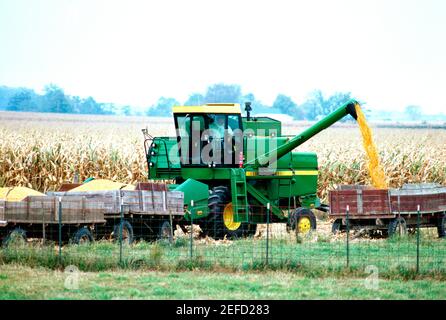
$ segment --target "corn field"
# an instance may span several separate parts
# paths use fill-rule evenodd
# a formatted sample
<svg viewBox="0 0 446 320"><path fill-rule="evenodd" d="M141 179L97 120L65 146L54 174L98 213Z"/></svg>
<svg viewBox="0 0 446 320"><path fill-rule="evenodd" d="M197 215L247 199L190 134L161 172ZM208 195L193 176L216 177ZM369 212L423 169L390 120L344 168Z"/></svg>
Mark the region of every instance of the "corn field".
<svg viewBox="0 0 446 320"><path fill-rule="evenodd" d="M0 186L26 186L39 191L57 190L63 182L82 181L89 177L109 179L125 183L133 183L146 180L146 167L141 129L147 127L150 134L154 136L174 136L175 132L172 119L165 118L71 115L20 113L0 112ZM389 187L398 187L405 183L430 182L446 184L446 130L438 129L420 129L376 128L373 133ZM298 148L297 151L312 151L318 153L319 163L319 195L326 202L328 190L339 184L371 184L358 127L354 123L347 126L335 126L324 131ZM294 135L303 130L308 124L291 122L283 124L283 134Z"/></svg>

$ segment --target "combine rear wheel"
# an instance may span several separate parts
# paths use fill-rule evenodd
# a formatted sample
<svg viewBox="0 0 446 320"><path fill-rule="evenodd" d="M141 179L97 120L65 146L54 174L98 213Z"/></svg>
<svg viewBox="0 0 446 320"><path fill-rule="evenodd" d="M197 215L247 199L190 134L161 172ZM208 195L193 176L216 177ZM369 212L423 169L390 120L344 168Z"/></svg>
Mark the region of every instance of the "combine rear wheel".
<svg viewBox="0 0 446 320"><path fill-rule="evenodd" d="M306 234L316 229L316 218L311 210L306 208L298 208L290 215L288 225L287 224L288 230L292 230L300 234Z"/></svg>
<svg viewBox="0 0 446 320"><path fill-rule="evenodd" d="M237 222L234 221L234 213L232 204L230 201L230 196L229 189L224 186L219 186L213 188L209 197L208 205L209 207L209 215L206 222L202 226L202 230L204 234L215 239L222 239L226 236L228 238L238 238L243 236L247 227L247 223Z"/></svg>

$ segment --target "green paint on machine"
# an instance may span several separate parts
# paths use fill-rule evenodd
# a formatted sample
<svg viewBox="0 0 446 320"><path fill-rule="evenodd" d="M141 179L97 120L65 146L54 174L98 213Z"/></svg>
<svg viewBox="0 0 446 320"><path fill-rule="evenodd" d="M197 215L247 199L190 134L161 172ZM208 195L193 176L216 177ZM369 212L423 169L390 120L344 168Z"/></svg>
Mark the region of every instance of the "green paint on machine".
<svg viewBox="0 0 446 320"><path fill-rule="evenodd" d="M184 203L187 207L186 212L186 216L188 220L192 217L193 220L198 219L206 217L209 213L208 206L209 188L207 184L198 181L193 179L188 179L182 183L175 188L174 191L180 191L184 193Z"/></svg>
<svg viewBox="0 0 446 320"><path fill-rule="evenodd" d="M297 147L312 137L348 115L356 119L355 100L350 100L323 119L301 133L293 137L282 136L281 122L267 117L253 117L250 113L251 109L250 104L246 103L246 117L242 117L239 104L213 104L196 107L174 107L174 121L177 132L177 137L151 137L146 139L146 155L148 166L148 178L154 180L170 180L175 186L169 190L183 191L185 202L185 221L192 219L202 221L199 226L228 229L226 235L243 234L242 230L235 230L236 227L249 229L249 225L267 222L267 213L266 207L269 203L271 215L269 222L288 222L290 212L304 208L315 209L321 206L317 193L318 171L318 162L316 153L292 151ZM225 136L211 134L216 125L226 130ZM210 198L213 203L224 207L215 212L209 209ZM222 237L220 232L213 236ZM214 216L224 214L224 218ZM209 235L214 235L207 229Z"/></svg>

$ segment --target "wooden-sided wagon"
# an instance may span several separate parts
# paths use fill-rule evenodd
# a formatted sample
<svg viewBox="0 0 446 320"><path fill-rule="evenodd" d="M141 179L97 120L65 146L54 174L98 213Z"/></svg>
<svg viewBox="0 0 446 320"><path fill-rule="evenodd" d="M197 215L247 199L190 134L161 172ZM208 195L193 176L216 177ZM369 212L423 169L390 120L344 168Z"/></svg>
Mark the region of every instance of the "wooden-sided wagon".
<svg viewBox="0 0 446 320"><path fill-rule="evenodd" d="M365 186L341 186L336 190L329 191L330 210L328 216L334 220L332 227L334 234L346 229L347 218L351 229L380 230L384 235L405 234L409 230L418 227L436 227L438 231L438 237L446 237L446 187L436 184L406 184L400 189L376 189Z"/></svg>
<svg viewBox="0 0 446 320"><path fill-rule="evenodd" d="M65 191L49 192L44 196L29 196L21 201L10 201L0 200L0 234L3 244L7 244L13 237L25 238L34 238L57 241L60 234L64 243L69 242L76 243L89 242L95 239L113 238L118 239L122 227L122 238L129 243L136 239L153 240L172 236L177 224L181 223L184 213L183 192L169 191L161 184L140 183L135 190L88 191L76 192L67 192L76 185L64 186L60 189Z"/></svg>

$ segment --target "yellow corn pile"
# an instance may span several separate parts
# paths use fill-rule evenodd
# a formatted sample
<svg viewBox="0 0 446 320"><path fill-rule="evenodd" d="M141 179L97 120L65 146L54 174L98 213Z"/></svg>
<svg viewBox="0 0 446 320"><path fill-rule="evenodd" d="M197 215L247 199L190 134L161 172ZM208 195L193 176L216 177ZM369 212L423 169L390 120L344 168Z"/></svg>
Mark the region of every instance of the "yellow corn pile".
<svg viewBox="0 0 446 320"><path fill-rule="evenodd" d="M0 188L0 199L1 199L9 201L21 201L27 197L28 196L47 196L44 194L29 188L25 187L3 187L5 188Z"/></svg>
<svg viewBox="0 0 446 320"><path fill-rule="evenodd" d="M374 143L371 130L359 105L360 104L356 104L355 107L357 115L357 120L362 136L364 149L365 149L368 159L368 167L373 186L380 189L384 189L388 188L388 186L385 178L385 174L380 162L378 154L377 149Z"/></svg>
<svg viewBox="0 0 446 320"><path fill-rule="evenodd" d="M105 179L94 179L75 188L67 192L93 191L100 191L121 190L135 190L135 186L130 184L125 184Z"/></svg>

